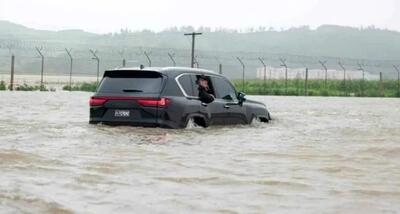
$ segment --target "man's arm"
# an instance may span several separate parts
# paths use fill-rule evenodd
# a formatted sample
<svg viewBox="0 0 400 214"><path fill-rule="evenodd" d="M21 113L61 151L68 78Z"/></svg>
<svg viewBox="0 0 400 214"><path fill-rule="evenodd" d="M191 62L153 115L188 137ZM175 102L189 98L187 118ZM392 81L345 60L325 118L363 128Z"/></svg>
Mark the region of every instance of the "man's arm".
<svg viewBox="0 0 400 214"><path fill-rule="evenodd" d="M207 91L203 88L199 88L199 95L200 101L206 103L210 103L214 101L215 97L211 94L207 93Z"/></svg>

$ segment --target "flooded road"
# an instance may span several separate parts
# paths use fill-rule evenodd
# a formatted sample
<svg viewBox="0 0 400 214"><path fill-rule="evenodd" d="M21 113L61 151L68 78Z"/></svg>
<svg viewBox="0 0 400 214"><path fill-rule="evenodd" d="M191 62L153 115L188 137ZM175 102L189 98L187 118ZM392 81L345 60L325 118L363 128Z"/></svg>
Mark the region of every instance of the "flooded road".
<svg viewBox="0 0 400 214"><path fill-rule="evenodd" d="M400 99L363 98L275 97L249 97L266 103L274 119L270 124L258 124L251 126L217 127L176 130L97 126L88 124L88 99L91 93L69 92L0 92L0 213L211 213L400 213Z"/></svg>

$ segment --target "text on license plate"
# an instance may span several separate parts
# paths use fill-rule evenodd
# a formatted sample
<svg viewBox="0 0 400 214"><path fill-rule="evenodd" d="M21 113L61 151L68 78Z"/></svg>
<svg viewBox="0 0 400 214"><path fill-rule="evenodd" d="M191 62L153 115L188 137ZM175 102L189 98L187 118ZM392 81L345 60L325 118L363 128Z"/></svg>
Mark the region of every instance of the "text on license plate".
<svg viewBox="0 0 400 214"><path fill-rule="evenodd" d="M128 110L115 110L114 115L116 117L129 117L130 115L130 111Z"/></svg>

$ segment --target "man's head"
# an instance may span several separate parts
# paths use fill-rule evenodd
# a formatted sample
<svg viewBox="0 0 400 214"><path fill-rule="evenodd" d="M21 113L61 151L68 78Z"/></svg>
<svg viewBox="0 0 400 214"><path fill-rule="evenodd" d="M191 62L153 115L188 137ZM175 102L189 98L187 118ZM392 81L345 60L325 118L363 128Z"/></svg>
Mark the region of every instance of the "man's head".
<svg viewBox="0 0 400 214"><path fill-rule="evenodd" d="M206 76L202 75L198 78L198 84L203 87L207 88L208 86L208 78Z"/></svg>

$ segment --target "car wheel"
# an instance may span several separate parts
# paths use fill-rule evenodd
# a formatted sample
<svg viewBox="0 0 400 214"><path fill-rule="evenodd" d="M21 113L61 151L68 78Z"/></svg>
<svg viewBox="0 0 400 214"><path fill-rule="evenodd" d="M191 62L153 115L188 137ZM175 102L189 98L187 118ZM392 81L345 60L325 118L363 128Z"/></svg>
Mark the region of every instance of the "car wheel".
<svg viewBox="0 0 400 214"><path fill-rule="evenodd" d="M184 128L189 129L196 128L197 127L196 123L195 123L193 118L189 118L186 124L186 127Z"/></svg>
<svg viewBox="0 0 400 214"><path fill-rule="evenodd" d="M199 117L190 117L187 122L185 127L186 129L199 128L205 128L207 126L203 118Z"/></svg>
<svg viewBox="0 0 400 214"><path fill-rule="evenodd" d="M251 120L250 125L254 126L255 125L256 126L263 123L261 119L258 117L254 115Z"/></svg>

